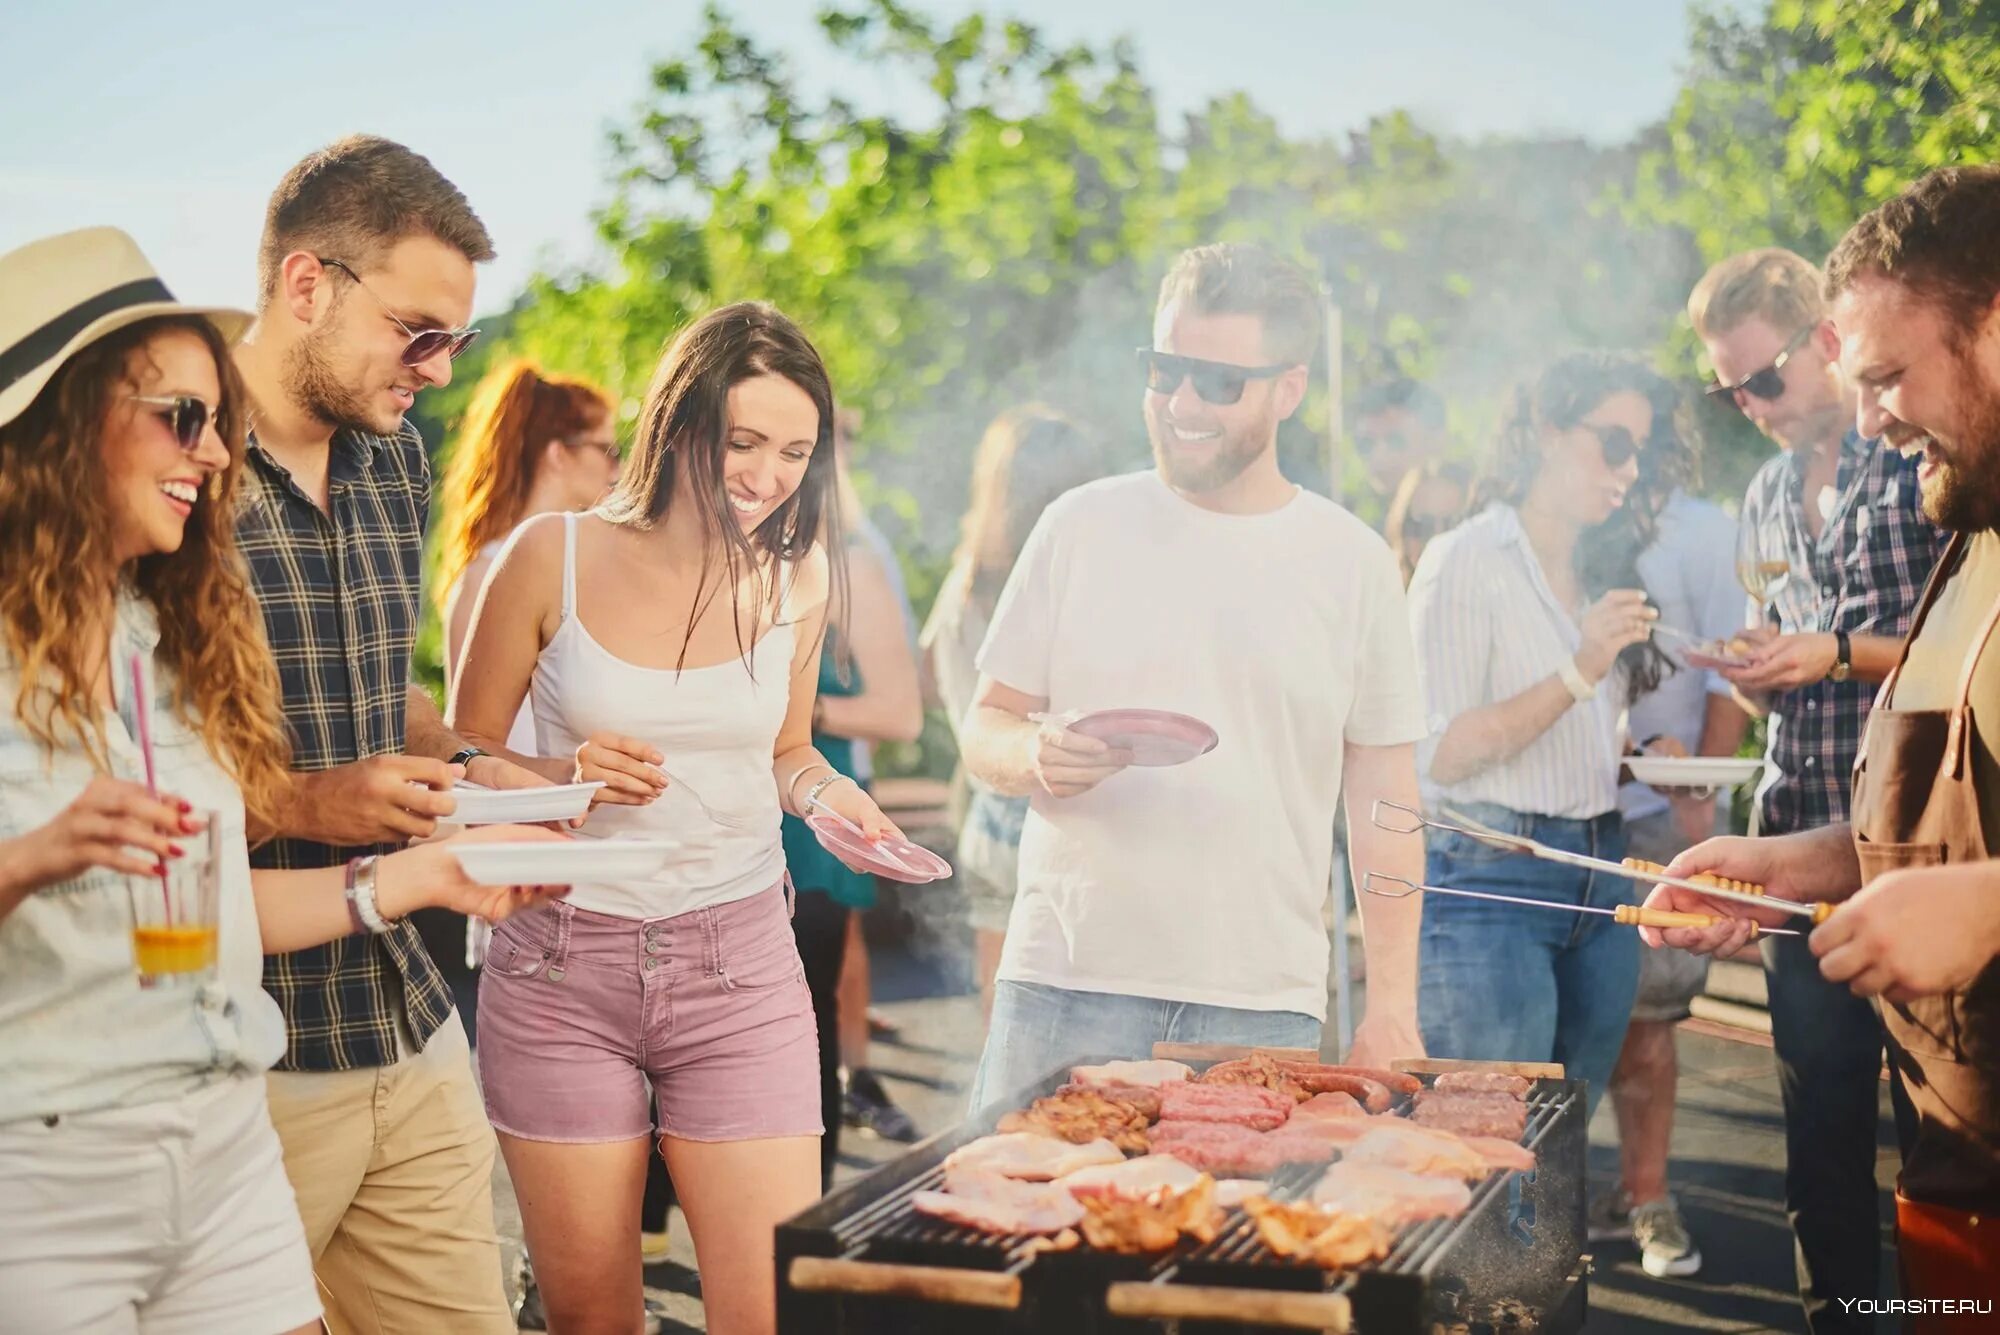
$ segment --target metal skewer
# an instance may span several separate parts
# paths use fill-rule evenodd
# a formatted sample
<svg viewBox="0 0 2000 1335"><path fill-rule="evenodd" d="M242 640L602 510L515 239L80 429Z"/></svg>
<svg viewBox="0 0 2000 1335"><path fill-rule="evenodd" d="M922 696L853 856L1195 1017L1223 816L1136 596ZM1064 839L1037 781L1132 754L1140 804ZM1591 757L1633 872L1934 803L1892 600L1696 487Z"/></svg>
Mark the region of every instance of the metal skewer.
<svg viewBox="0 0 2000 1335"><path fill-rule="evenodd" d="M1708 928L1737 920L1724 916L1648 908L1636 905L1621 905L1611 908L1557 902L1419 884L1383 873L1371 872L1365 877L1363 889L1368 893L1391 898L1401 898L1418 891L1534 907L1609 916L1620 924L1661 928ZM1750 937L1753 941L1764 935L1797 936L1798 932L1792 929L1765 928L1752 920ZM1403 887L1399 890L1377 889L1378 881Z"/></svg>
<svg viewBox="0 0 2000 1335"><path fill-rule="evenodd" d="M1445 809L1457 824L1432 819L1409 807L1385 800L1375 801L1370 817L1377 827L1394 833L1414 833L1425 826L1455 833L1557 863L1634 880L1674 886L1714 899L1730 901L1809 918L1815 925L1824 921L1834 908L1830 903L1811 904L1748 893L1686 878L1676 877L1549 847L1534 840L1493 830L1450 808ZM1398 813L1400 818L1385 819L1384 812Z"/></svg>

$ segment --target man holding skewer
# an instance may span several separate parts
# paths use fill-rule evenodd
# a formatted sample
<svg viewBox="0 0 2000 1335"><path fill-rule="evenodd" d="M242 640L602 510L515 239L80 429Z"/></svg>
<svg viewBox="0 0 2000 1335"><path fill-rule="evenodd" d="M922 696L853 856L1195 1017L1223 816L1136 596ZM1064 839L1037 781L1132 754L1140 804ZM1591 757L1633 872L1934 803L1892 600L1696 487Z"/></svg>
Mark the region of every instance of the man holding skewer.
<svg viewBox="0 0 2000 1335"><path fill-rule="evenodd" d="M1916 1107L1914 1135L1906 1139L1897 1200L1904 1297L1924 1299L1986 1298L2000 1285L2000 1231L1980 1218L2000 1213L2000 884L1989 861L2000 849L2000 656L1992 643L2000 618L2000 254L1990 241L2000 227L2000 167L1934 171L1854 225L1829 258L1827 284L1843 370L1859 390L1859 429L1918 459L1924 512L1954 534L1867 723L1855 772L1851 821L1779 838L1710 840L1675 859L1675 874L1709 871L1763 884L1772 896L1841 904L1807 942L1824 979L1881 1000L1892 1058ZM1706 952L1743 942L1749 922L1646 933L1649 940ZM1716 907L1772 922L1774 915L1663 886L1648 902L1674 908Z"/></svg>

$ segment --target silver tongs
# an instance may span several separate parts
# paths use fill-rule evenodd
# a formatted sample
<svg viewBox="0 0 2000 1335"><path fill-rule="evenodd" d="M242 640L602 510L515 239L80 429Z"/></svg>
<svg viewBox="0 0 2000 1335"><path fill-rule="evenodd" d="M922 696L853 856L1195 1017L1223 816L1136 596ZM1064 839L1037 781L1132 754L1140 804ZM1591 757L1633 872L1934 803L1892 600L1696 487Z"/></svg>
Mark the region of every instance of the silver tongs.
<svg viewBox="0 0 2000 1335"><path fill-rule="evenodd" d="M1534 840L1490 829L1451 807L1444 808L1451 822L1435 820L1412 808L1385 800L1376 800L1371 811L1371 822L1384 831L1409 834L1428 827L1455 833L1516 852L1523 852L1544 860L1633 880L1673 886L1714 899L1735 902L1808 918L1816 924L1825 920L1834 907L1827 903L1810 904L1738 890L1553 848Z"/></svg>

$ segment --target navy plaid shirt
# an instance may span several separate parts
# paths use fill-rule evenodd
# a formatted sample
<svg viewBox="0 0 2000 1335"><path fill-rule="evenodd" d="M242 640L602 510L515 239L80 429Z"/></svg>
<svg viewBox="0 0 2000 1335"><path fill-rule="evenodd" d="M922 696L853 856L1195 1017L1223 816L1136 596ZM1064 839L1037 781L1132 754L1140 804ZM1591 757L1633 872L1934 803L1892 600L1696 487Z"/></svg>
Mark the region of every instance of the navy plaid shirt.
<svg viewBox="0 0 2000 1335"><path fill-rule="evenodd" d="M335 434L329 466L329 511L323 511L252 437L236 536L250 570L281 679L283 706L296 771L317 771L404 749L410 662L419 609L423 539L432 478L421 435L408 424L393 438L348 431ZM264 982L287 1018L287 1046L279 1070L330 1071L389 1065L397 1059L397 1016L404 1015L419 1048L451 1014L452 994L409 920L380 935L356 935L265 960ZM253 867L318 868L343 865L350 857L394 851L395 845L351 848L282 837L252 850Z"/></svg>
<svg viewBox="0 0 2000 1335"><path fill-rule="evenodd" d="M1919 597L1950 536L1921 515L1916 460L1850 431L1843 441L1834 485L1835 501L1816 540L1806 524L1802 458L1794 451L1769 460L1754 476L1743 501L1741 525L1757 533L1760 559L1788 561L1793 573L1772 601L1779 629L1786 633L1847 633L1899 638L1908 632ZM1767 766L1758 794L1761 833L1774 834L1811 829L1848 819L1852 767L1879 682L1821 680L1778 695L1768 721Z"/></svg>

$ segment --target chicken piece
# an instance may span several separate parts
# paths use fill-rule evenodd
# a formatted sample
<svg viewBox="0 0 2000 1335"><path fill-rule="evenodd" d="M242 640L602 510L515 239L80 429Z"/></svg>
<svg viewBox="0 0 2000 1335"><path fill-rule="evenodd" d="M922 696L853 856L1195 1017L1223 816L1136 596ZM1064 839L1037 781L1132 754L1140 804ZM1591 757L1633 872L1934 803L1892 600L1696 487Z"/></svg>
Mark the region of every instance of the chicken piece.
<svg viewBox="0 0 2000 1335"><path fill-rule="evenodd" d="M1369 1115L1358 1100L1351 1094L1343 1092L1328 1092L1315 1095L1292 1111L1290 1121L1296 1122L1321 1118L1359 1118Z"/></svg>
<svg viewBox="0 0 2000 1335"><path fill-rule="evenodd" d="M1128 1254L1154 1253L1172 1248L1184 1233L1202 1244L1214 1240L1224 1217L1214 1198L1214 1179L1201 1174L1191 1188L1179 1192L1163 1188L1140 1200L1087 1197L1082 1202L1085 1215L1082 1225L1083 1236L1096 1249Z"/></svg>
<svg viewBox="0 0 2000 1335"><path fill-rule="evenodd" d="M1430 1177L1345 1159L1329 1168L1312 1190L1310 1200L1323 1208L1371 1217L1392 1229L1430 1218L1455 1217L1470 1207L1471 1193L1465 1183L1451 1178Z"/></svg>
<svg viewBox="0 0 2000 1335"><path fill-rule="evenodd" d="M1262 1195L1246 1199L1243 1208L1254 1217L1260 1238L1273 1253L1291 1259L1305 1261L1329 1269L1343 1269L1386 1256L1393 1241L1391 1231L1369 1216L1326 1211L1307 1203L1280 1203Z"/></svg>
<svg viewBox="0 0 2000 1335"><path fill-rule="evenodd" d="M1438 1075L1431 1087L1435 1091L1457 1093L1496 1093L1524 1099L1533 1083L1525 1077L1503 1072L1450 1072Z"/></svg>
<svg viewBox="0 0 2000 1335"><path fill-rule="evenodd" d="M1463 1136L1465 1143L1481 1156L1490 1169L1533 1171L1538 1163L1534 1152L1513 1140L1483 1136Z"/></svg>
<svg viewBox="0 0 2000 1335"><path fill-rule="evenodd" d="M913 1210L984 1232L1007 1235L1026 1234L1054 1234L1083 1223L1083 1210L1072 1195L1057 1185L1017 1181L997 1173L965 1170L948 1172L945 1191L918 1191L911 1196Z"/></svg>
<svg viewBox="0 0 2000 1335"><path fill-rule="evenodd" d="M1161 1093L1158 1087L1132 1084L1087 1084L1071 1082L1057 1088L1055 1096L1068 1096L1088 1092L1100 1098L1127 1106L1135 1110L1148 1122L1157 1120L1160 1114Z"/></svg>
<svg viewBox="0 0 2000 1335"><path fill-rule="evenodd" d="M1456 1135L1402 1123L1376 1127L1353 1144L1344 1153L1342 1162L1365 1163L1431 1176L1452 1177L1474 1182L1484 1178L1489 1170L1484 1158Z"/></svg>
<svg viewBox="0 0 2000 1335"><path fill-rule="evenodd" d="M1303 1102L1311 1093L1301 1084L1286 1074L1275 1059L1262 1052L1254 1052L1248 1057L1220 1063L1210 1067L1195 1079L1204 1085L1239 1085L1265 1088L1283 1095L1294 1103Z"/></svg>
<svg viewBox="0 0 2000 1335"><path fill-rule="evenodd" d="M1025 1181L1049 1181L1090 1166L1123 1162L1124 1156L1109 1140L1095 1140L1080 1146L1033 1132L1012 1132L985 1137L971 1142L950 1153L943 1163L948 1172L954 1169L978 1169Z"/></svg>
<svg viewBox="0 0 2000 1335"><path fill-rule="evenodd" d="M1178 1192L1192 1189L1204 1175L1180 1160L1164 1154L1150 1154L1116 1164L1087 1168L1058 1179L1058 1183L1080 1198L1144 1199L1161 1190Z"/></svg>
<svg viewBox="0 0 2000 1335"><path fill-rule="evenodd" d="M1215 1183L1215 1200L1218 1206L1227 1209L1239 1207L1250 1196L1268 1194L1269 1182L1260 1179L1232 1178L1219 1180Z"/></svg>
<svg viewBox="0 0 2000 1335"><path fill-rule="evenodd" d="M1178 1061L1152 1060L1148 1061L1114 1061L1095 1066L1077 1066L1070 1071L1070 1080L1075 1083L1089 1085L1122 1084L1155 1087L1190 1080L1194 1075L1193 1068Z"/></svg>
<svg viewBox="0 0 2000 1335"><path fill-rule="evenodd" d="M996 1129L1001 1132L1033 1132L1080 1144L1107 1138L1122 1151L1144 1154L1149 1148L1145 1131L1149 1118L1134 1105L1105 1097L1089 1086L1067 1093L1037 1099L1027 1110L1011 1112L999 1119Z"/></svg>

